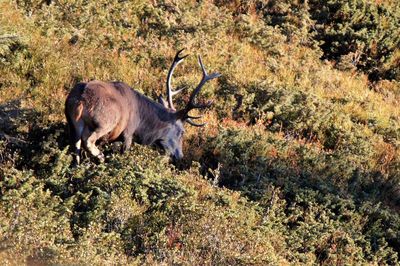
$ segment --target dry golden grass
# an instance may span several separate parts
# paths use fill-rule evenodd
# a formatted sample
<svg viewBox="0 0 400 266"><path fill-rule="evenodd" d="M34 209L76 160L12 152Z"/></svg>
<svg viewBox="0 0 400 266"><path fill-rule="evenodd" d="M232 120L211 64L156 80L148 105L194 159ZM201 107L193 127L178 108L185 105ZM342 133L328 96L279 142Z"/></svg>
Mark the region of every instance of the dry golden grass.
<svg viewBox="0 0 400 266"><path fill-rule="evenodd" d="M321 51L300 44L300 40L287 38L278 29L267 26L253 4L233 0L220 9L210 0L201 2L190 0L170 6L138 0L127 15L133 17L127 29L110 23L114 19L99 1L92 4L92 11L79 6L85 13L97 12L90 23L75 32L73 26L56 17L58 10L51 6L43 11L49 18L44 22L39 11L27 17L12 1L0 2L0 34L14 34L19 36L17 53L9 54L11 63L0 68L0 107L21 99L18 108L31 114L27 121L19 121L11 131L28 139L34 154L24 155L22 149L10 155L0 139L0 157L15 156L8 164L20 180L32 173L40 186L32 188L31 197L14 196L19 209L27 217L31 216L39 220L20 225L25 236L12 235L18 254L28 254L15 259L16 264L24 262L48 245L54 248L54 261L75 264L127 264L244 264L254 261L277 265L325 263L373 263L372 257L387 258L370 250L369 237L362 234L367 225L360 206L350 200L359 196L358 191L378 184L385 188L395 182L400 154L399 134L400 116L400 84L394 81L369 82L366 75L353 71L338 71L332 62L320 61ZM65 97L76 82L93 80L122 81L155 100L159 94L165 95L165 82L169 66L177 50L183 48L190 56L177 68L173 81L175 87L185 85L189 88L176 99L176 105L182 108L202 76L196 55L201 55L208 72L220 72L224 76L208 83L199 96L200 100L214 99L214 107L204 112L201 121L208 122L204 128L186 127L183 169L171 165L154 150L136 146L125 155L109 154L107 165L96 165L90 162L77 169L68 169L71 157L65 148L66 142L63 130ZM48 205L54 202L53 212L68 210L61 218L65 237L60 245L54 239L58 230L56 218L48 220L52 228L44 228ZM259 91L272 94L264 101L272 108L263 110L255 98ZM204 170L207 178L221 177L237 191L215 186L219 181L206 179L199 173ZM12 207L0 205L9 222L13 219ZM72 11L64 16L75 16L74 2L61 2ZM0 260L13 262L7 249L0 253ZM43 211L30 201L43 196ZM395 252L383 241L380 248L392 256ZM281 120L276 119L276 106L285 107ZM387 237L386 223L380 222L379 233ZM112 229L114 219L128 231ZM374 190L367 196L379 202L378 192ZM72 238L73 225L80 230L80 237ZM233 10L248 9L247 14L232 15ZM330 257L324 260L317 253L324 249ZM5 189L0 181L1 194L22 188ZM394 185L389 195L395 195L399 191ZM296 96L303 97L299 103L290 101ZM351 202L355 207L341 206L342 202ZM301 248L311 241L309 251ZM377 184L367 183L379 176ZM140 10L142 18L134 18ZM237 107L239 113L236 117L233 110ZM208 159L216 165L206 165ZM350 189L354 178L356 186ZM352 220L346 221L349 212ZM40 139L30 139L39 134ZM73 42L76 33L79 40Z"/></svg>

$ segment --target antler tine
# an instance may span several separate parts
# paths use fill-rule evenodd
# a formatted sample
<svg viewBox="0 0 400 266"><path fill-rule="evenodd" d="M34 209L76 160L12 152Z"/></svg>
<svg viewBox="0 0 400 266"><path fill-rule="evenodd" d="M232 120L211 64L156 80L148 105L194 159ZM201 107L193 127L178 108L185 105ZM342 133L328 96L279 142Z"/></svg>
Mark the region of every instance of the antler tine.
<svg viewBox="0 0 400 266"><path fill-rule="evenodd" d="M173 96L179 93L187 88L188 87L184 86L174 91L170 90L170 95Z"/></svg>
<svg viewBox="0 0 400 266"><path fill-rule="evenodd" d="M199 63L202 69L203 75L204 76L205 76L207 81L218 77L222 75L219 73L213 73L210 75L208 75L206 70L202 62L201 56L199 54L198 59Z"/></svg>
<svg viewBox="0 0 400 266"><path fill-rule="evenodd" d="M203 77L206 76L207 76L207 72L202 62L201 56L199 54L198 59L198 61L201 67L203 73Z"/></svg>
<svg viewBox="0 0 400 266"><path fill-rule="evenodd" d="M192 119L198 119L204 117L202 116L195 116L187 115L187 118Z"/></svg>
<svg viewBox="0 0 400 266"><path fill-rule="evenodd" d="M174 106L173 105L172 97L180 92L186 88L187 87L183 87L175 91L172 90L171 83L171 79L174 71L177 65L182 62L184 58L188 56L189 55L181 56L180 57L180 53L185 49L180 49L176 54L174 58L174 60L170 68L168 73L166 86L167 88L167 99L169 107L170 108L175 110Z"/></svg>
<svg viewBox="0 0 400 266"><path fill-rule="evenodd" d="M186 118L186 123L187 121L190 125L198 127L202 127L206 125L208 123L203 123L199 124L194 122L189 118L187 120Z"/></svg>
<svg viewBox="0 0 400 266"><path fill-rule="evenodd" d="M192 116L188 114L187 117L186 122L187 122L193 126L200 127L202 127L206 125L208 123L200 123L200 124L193 121L192 119L198 119L203 117L202 115L200 116Z"/></svg>

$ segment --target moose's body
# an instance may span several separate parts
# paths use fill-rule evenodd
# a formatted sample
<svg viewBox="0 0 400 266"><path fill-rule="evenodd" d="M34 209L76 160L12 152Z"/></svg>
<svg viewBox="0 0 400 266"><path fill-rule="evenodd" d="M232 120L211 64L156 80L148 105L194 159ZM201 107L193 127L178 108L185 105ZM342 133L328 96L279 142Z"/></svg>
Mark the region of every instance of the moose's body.
<svg viewBox="0 0 400 266"><path fill-rule="evenodd" d="M182 150L183 122L188 121L191 125L199 125L190 120L189 111L195 108L204 108L210 105L198 105L194 103L194 98L206 81L220 75L214 74L208 76L199 58L200 63L203 70L203 78L191 96L189 103L184 110L176 111L172 106L172 96L181 90L172 91L170 87L170 80L174 69L184 57L179 57L179 51L175 58L168 75L167 87L168 103L163 100L159 103L134 90L126 84L121 82L112 82L92 81L85 83L79 83L70 91L65 104L65 113L70 130L71 144L75 146L76 156L76 163L80 163L80 155L81 143L94 156L103 161L104 156L96 146L96 141L100 140L106 142L122 139L124 143L122 151L126 150L131 146L133 135L141 144L150 145L157 142L175 159L181 159L183 155Z"/></svg>
<svg viewBox="0 0 400 266"><path fill-rule="evenodd" d="M120 82L112 82L92 81L87 83L79 83L73 88L66 101L66 115L70 128L70 132L71 144L75 145L77 152L79 152L82 139L84 145L93 155L102 157L100 152L94 144L98 140L109 142L121 139L124 141L123 150L129 149L134 135L139 142L146 145L150 145L168 135L168 131L173 127L177 133L184 130L181 122L175 125L170 122L176 120L174 112L166 108L161 104L152 100L131 88L127 84ZM181 152L177 151L172 151L173 156L179 159L182 157Z"/></svg>

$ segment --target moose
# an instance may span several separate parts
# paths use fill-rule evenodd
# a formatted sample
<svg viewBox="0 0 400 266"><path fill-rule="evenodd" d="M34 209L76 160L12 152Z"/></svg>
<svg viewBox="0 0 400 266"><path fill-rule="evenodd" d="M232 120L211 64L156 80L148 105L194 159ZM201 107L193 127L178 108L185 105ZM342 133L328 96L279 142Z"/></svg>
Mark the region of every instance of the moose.
<svg viewBox="0 0 400 266"><path fill-rule="evenodd" d="M104 155L96 146L97 141L102 143L122 140L123 144L121 149L122 153L131 147L134 136L136 141L145 145L159 144L173 160L179 160L183 157L182 142L185 122L198 127L206 125L197 123L192 120L203 116L192 116L188 113L194 109L204 109L210 107L214 102L210 101L201 104L197 102L196 97L206 82L220 76L219 73L208 74L203 64L201 56L197 58L203 74L200 82L190 95L188 103L183 109L176 110L173 104L172 97L182 91L185 87L174 90L170 87L173 73L178 64L188 55L180 56L183 49L177 52L168 73L166 85L167 91L167 102L160 95L158 102L149 98L122 82L108 82L98 81L82 82L75 85L67 97L65 104L65 114L69 128L71 147L75 147L75 163L79 164L81 160L81 144L90 154L101 162L104 162Z"/></svg>

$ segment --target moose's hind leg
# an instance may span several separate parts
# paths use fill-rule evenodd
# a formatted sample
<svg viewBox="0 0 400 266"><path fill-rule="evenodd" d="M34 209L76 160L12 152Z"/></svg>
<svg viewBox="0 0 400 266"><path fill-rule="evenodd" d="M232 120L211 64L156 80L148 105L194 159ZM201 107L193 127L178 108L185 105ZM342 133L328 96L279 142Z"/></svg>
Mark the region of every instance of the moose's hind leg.
<svg viewBox="0 0 400 266"><path fill-rule="evenodd" d="M96 157L98 158L100 162L104 162L104 154L97 148L95 144L97 140L106 134L107 134L107 132L103 130L98 129L94 131L90 131L88 127L85 127L85 131L84 129L82 140L83 138L83 143L92 156Z"/></svg>

